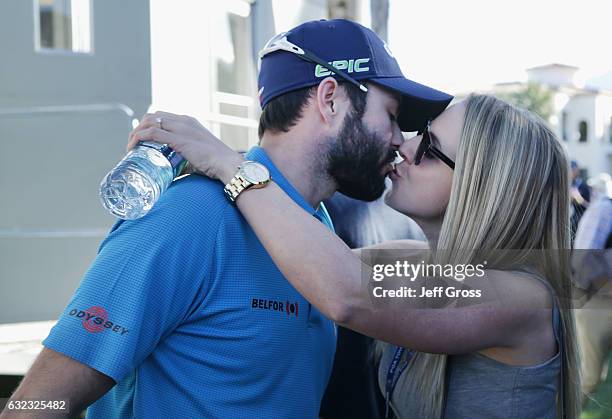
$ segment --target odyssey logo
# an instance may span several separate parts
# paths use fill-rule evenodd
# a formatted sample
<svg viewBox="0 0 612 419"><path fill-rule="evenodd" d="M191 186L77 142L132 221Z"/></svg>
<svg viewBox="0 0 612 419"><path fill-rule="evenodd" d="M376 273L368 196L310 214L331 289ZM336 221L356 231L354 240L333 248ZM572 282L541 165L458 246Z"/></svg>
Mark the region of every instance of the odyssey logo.
<svg viewBox="0 0 612 419"><path fill-rule="evenodd" d="M328 63L338 70L343 70L349 73L355 73L366 72L370 70L370 67L365 65L370 61L370 58L358 58L360 59L336 60ZM332 74L332 72L326 68L318 64L315 68L315 77L324 77L328 76Z"/></svg>
<svg viewBox="0 0 612 419"><path fill-rule="evenodd" d="M251 307L253 309L257 309L270 310L285 313L289 316L294 315L298 318L299 310L299 306L297 301L293 303L288 301L288 300L284 302L275 300L264 299L252 298Z"/></svg>
<svg viewBox="0 0 612 419"><path fill-rule="evenodd" d="M103 307L93 306L86 310L72 309L68 314L68 315L82 320L82 324L85 329L86 330L91 333L98 333L105 330L109 330L122 336L128 333L128 329L109 320L107 312Z"/></svg>

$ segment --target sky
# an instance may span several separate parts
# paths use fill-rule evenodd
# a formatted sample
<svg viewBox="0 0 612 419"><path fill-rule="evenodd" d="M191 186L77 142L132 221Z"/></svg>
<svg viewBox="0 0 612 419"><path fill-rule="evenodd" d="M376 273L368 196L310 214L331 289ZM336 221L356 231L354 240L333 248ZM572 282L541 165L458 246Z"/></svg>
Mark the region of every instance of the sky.
<svg viewBox="0 0 612 419"><path fill-rule="evenodd" d="M608 73L605 83L612 90L612 0L555 0L488 0L390 0L389 21L389 45L407 77L412 79L455 94L486 88L494 83L526 80L526 68L552 63L572 65L580 68L577 77L578 84Z"/></svg>

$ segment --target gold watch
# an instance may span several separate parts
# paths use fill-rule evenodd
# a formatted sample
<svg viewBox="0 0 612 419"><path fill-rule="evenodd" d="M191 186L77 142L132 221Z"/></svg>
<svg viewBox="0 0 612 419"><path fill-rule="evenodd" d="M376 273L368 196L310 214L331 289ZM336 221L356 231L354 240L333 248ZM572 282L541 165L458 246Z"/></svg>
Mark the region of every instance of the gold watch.
<svg viewBox="0 0 612 419"><path fill-rule="evenodd" d="M244 191L251 188L261 188L265 186L270 182L271 178L269 171L263 164L256 162L247 160L240 165L237 172L228 184L226 184L224 190L228 198L233 202L235 202L239 195Z"/></svg>

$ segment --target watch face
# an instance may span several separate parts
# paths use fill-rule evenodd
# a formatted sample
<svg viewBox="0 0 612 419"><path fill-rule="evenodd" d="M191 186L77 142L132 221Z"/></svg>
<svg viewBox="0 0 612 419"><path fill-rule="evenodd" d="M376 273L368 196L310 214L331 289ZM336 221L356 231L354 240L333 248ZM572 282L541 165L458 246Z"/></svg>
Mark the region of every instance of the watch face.
<svg viewBox="0 0 612 419"><path fill-rule="evenodd" d="M260 183L267 181L270 177L268 169L263 165L259 163L255 162L245 162L241 169L244 177L250 182L255 184Z"/></svg>

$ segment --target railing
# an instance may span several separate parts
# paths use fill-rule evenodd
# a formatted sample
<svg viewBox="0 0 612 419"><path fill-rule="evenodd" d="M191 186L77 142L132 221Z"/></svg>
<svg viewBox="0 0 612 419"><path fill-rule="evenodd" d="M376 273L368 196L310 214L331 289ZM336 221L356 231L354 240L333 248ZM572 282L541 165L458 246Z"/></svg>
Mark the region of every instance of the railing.
<svg viewBox="0 0 612 419"><path fill-rule="evenodd" d="M134 118L135 112L128 106L121 103L115 103L113 104L95 104L73 105L34 106L30 107L4 108L0 108L0 115L31 115L57 113L68 113L73 112L80 113L119 110L130 118Z"/></svg>

